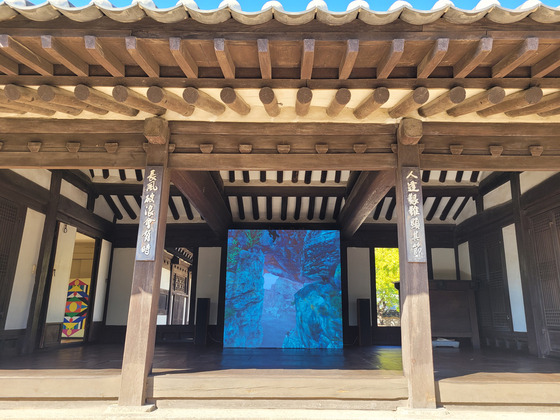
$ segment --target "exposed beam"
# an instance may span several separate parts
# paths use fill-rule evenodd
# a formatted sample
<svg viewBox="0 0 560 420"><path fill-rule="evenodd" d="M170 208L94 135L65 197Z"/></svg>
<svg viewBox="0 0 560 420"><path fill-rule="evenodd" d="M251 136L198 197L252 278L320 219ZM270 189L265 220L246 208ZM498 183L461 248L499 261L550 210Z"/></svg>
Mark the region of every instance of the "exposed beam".
<svg viewBox="0 0 560 420"><path fill-rule="evenodd" d="M157 145L161 145L169 143L170 132L169 128L168 121L162 118L156 117L145 119L144 124L144 129L143 133L146 138L150 144Z"/></svg>
<svg viewBox="0 0 560 420"><path fill-rule="evenodd" d="M526 156L505 156L495 157L488 155L449 155L442 159L442 155L436 154L427 154L423 153L420 158L422 168L432 170L463 170L469 168L478 171L560 171L560 156L542 156L538 157Z"/></svg>
<svg viewBox="0 0 560 420"><path fill-rule="evenodd" d="M184 116L190 116L194 112L195 106L188 104L180 97L159 87L155 86L151 86L147 92L147 98L154 104L180 114Z"/></svg>
<svg viewBox="0 0 560 420"><path fill-rule="evenodd" d="M53 64L34 53L25 46L12 38L11 36L4 34L0 35L0 50L16 60L36 71L38 73L43 76L52 76L54 73L54 68Z"/></svg>
<svg viewBox="0 0 560 420"><path fill-rule="evenodd" d="M122 85L116 85L112 91L112 95L116 102L123 104L130 107L155 115L162 115L166 113L166 108L156 105L150 101L144 96Z"/></svg>
<svg viewBox="0 0 560 420"><path fill-rule="evenodd" d="M258 39L257 42L258 54L260 70L262 79L268 79L266 80L272 79L272 71L271 56L269 48L269 43L268 39Z"/></svg>
<svg viewBox="0 0 560 420"><path fill-rule="evenodd" d="M359 39L350 39L346 41L346 48L339 67L339 73L338 77L340 80L344 80L348 79L352 71L359 52Z"/></svg>
<svg viewBox="0 0 560 420"><path fill-rule="evenodd" d="M89 65L66 47L57 39L50 35L43 35L41 38L41 46L49 55L58 61L77 75L85 77L89 76Z"/></svg>
<svg viewBox="0 0 560 420"><path fill-rule="evenodd" d="M545 96L537 103L520 109L510 111L506 111L505 114L510 117L516 117L530 115L550 111L555 109L560 108L560 92L556 92Z"/></svg>
<svg viewBox="0 0 560 420"><path fill-rule="evenodd" d="M125 211L132 220L134 220L138 217L134 211L127 200L126 197L120 195L116 197Z"/></svg>
<svg viewBox="0 0 560 420"><path fill-rule="evenodd" d="M225 112L226 107L220 102L215 99L206 93L199 90L195 88L189 87L183 91L183 98L188 104L199 108L214 115L218 116Z"/></svg>
<svg viewBox="0 0 560 420"><path fill-rule="evenodd" d="M499 78L505 76L525 62L529 58L537 53L539 42L539 38L534 37L530 37L525 40L509 54L503 58L496 64L492 68L492 78Z"/></svg>
<svg viewBox="0 0 560 420"><path fill-rule="evenodd" d="M500 103L505 97L505 91L503 88L495 86L488 90L475 95L465 100L460 104L446 111L448 115L456 117L481 110Z"/></svg>
<svg viewBox="0 0 560 420"><path fill-rule="evenodd" d="M91 105L108 110L109 111L121 114L127 116L135 116L138 114L138 110L116 102L113 97L82 84L79 84L74 89L74 94L77 99Z"/></svg>
<svg viewBox="0 0 560 420"><path fill-rule="evenodd" d="M19 71L19 67L18 63L2 55L0 55L0 71L10 76L17 76Z"/></svg>
<svg viewBox="0 0 560 420"><path fill-rule="evenodd" d="M279 115L281 111L276 97L274 92L271 88L267 87L262 87L259 92L259 98L263 105L268 115L272 117L275 117Z"/></svg>
<svg viewBox="0 0 560 420"><path fill-rule="evenodd" d="M379 108L388 101L390 94L388 89L384 87L379 87L370 94L357 106L353 112L354 116L358 119L364 119Z"/></svg>
<svg viewBox="0 0 560 420"><path fill-rule="evenodd" d="M491 174L482 180L479 184L479 194L483 196L487 194L501 186L510 181L511 177L511 172L504 172L496 171Z"/></svg>
<svg viewBox="0 0 560 420"><path fill-rule="evenodd" d="M81 113L83 107L79 109L73 107L42 101L39 96L37 90L12 84L10 84L5 86L4 93L9 100L24 104L29 103L36 107L37 107L64 113L75 116Z"/></svg>
<svg viewBox="0 0 560 420"><path fill-rule="evenodd" d="M429 98L429 91L424 87L418 87L408 94L396 105L389 109L388 113L390 117L395 118L403 117L416 110L424 104Z"/></svg>
<svg viewBox="0 0 560 420"><path fill-rule="evenodd" d="M462 87L458 86L441 95L432 101L418 109L419 115L423 117L429 117L444 112L460 103L464 101L466 96L466 90Z"/></svg>
<svg viewBox="0 0 560 420"><path fill-rule="evenodd" d="M336 93L330 103L326 109L327 115L332 118L337 116L341 112L351 99L351 94L349 90L345 88L340 88Z"/></svg>
<svg viewBox="0 0 560 420"><path fill-rule="evenodd" d="M448 50L449 44L449 38L441 38L436 40L433 47L431 49L418 66L417 69L417 78L421 79L429 77L430 75L443 59Z"/></svg>
<svg viewBox="0 0 560 420"><path fill-rule="evenodd" d="M462 59L457 62L453 67L453 74L454 78L464 78L470 74L490 53L492 51L493 39L489 37L483 37L478 43L475 49L469 54L465 54Z"/></svg>
<svg viewBox="0 0 560 420"><path fill-rule="evenodd" d="M388 78L391 73L398 63L404 51L405 41L404 39L393 39L389 49L385 56L383 57L377 66L377 79L384 79Z"/></svg>
<svg viewBox="0 0 560 420"><path fill-rule="evenodd" d="M528 89L508 95L500 103L477 112L478 116L486 117L500 113L514 110L538 103L543 98L543 92L541 88L537 87L532 87Z"/></svg>
<svg viewBox="0 0 560 420"><path fill-rule="evenodd" d="M229 49L224 38L215 38L214 41L214 49L218 63L222 71L224 78L229 79L235 79L236 67L231 56Z"/></svg>
<svg viewBox="0 0 560 420"><path fill-rule="evenodd" d="M362 172L352 190L338 218L338 221L341 227L341 233L343 238L348 239L352 237L367 217L375 208L378 203L384 198L387 193L395 184L395 170L389 170L388 171L372 172Z"/></svg>
<svg viewBox="0 0 560 420"><path fill-rule="evenodd" d="M38 107L28 104L29 103L24 104L17 102L12 101L8 99L3 89L0 89L0 105L5 108L15 111L17 113L21 112L23 113L30 112L35 114L47 116L51 116L55 114L54 110ZM18 123L21 124L21 121Z"/></svg>
<svg viewBox="0 0 560 420"><path fill-rule="evenodd" d="M240 115L247 115L251 110L251 108L235 90L231 88L227 87L221 90L220 95L221 100L231 109L235 112Z"/></svg>
<svg viewBox="0 0 560 420"><path fill-rule="evenodd" d="M90 105L77 99L71 91L47 85L41 85L37 90L38 97L43 101L48 103L51 102L57 104L81 109L100 115L107 115L108 110Z"/></svg>
<svg viewBox="0 0 560 420"><path fill-rule="evenodd" d="M260 185L256 186L237 185L224 187L224 193L228 196L244 196L255 197L262 196L285 197L308 197L312 196L321 197L343 197L346 193L346 188L343 186L320 186L298 185L289 184L287 185L268 185L264 186Z"/></svg>
<svg viewBox="0 0 560 420"><path fill-rule="evenodd" d="M315 39L303 39L302 54L301 63L300 78L303 80L311 79L313 70L315 49Z"/></svg>
<svg viewBox="0 0 560 420"><path fill-rule="evenodd" d="M556 50L535 64L531 68L531 78L538 78L543 77L557 68L560 67L560 49Z"/></svg>
<svg viewBox="0 0 560 420"><path fill-rule="evenodd" d="M313 95L312 90L306 87L303 87L298 90L296 97L295 111L298 116L306 116L309 111L310 106Z"/></svg>
<svg viewBox="0 0 560 420"><path fill-rule="evenodd" d="M150 53L138 42L138 38L131 36L127 36L125 39L125 45L127 50L130 55L134 60L142 69L149 77L159 77L160 73L160 67L159 65L151 53Z"/></svg>
<svg viewBox="0 0 560 420"><path fill-rule="evenodd" d="M198 211L210 227L218 236L223 237L227 235L227 230L232 223L232 219L227 207L222 198L221 194L209 173L200 171L180 171L174 170L171 175L172 182Z"/></svg>
<svg viewBox="0 0 560 420"><path fill-rule="evenodd" d="M198 70L198 66L188 50L187 46L186 41L178 37L171 37L169 40L170 49L171 53L175 60L177 64L188 78L197 78L199 69Z"/></svg>
<svg viewBox="0 0 560 420"><path fill-rule="evenodd" d="M113 77L125 77L125 67L121 60L116 57L113 53L102 45L96 36L85 36L84 39L85 47L95 61L111 74Z"/></svg>
<svg viewBox="0 0 560 420"><path fill-rule="evenodd" d="M423 124L421 120L410 118L403 118L399 124L397 131L397 141L402 144L407 145L413 145L417 144L423 135Z"/></svg>

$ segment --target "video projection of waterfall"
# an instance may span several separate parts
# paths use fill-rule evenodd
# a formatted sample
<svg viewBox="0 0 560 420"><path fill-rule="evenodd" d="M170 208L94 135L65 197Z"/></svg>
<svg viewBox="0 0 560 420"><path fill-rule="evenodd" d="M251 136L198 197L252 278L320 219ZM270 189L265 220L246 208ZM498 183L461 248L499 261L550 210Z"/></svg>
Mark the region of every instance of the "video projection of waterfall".
<svg viewBox="0 0 560 420"><path fill-rule="evenodd" d="M228 239L224 339L224 347L243 348L342 348L342 323L340 257L340 231L312 230L229 230Z"/></svg>

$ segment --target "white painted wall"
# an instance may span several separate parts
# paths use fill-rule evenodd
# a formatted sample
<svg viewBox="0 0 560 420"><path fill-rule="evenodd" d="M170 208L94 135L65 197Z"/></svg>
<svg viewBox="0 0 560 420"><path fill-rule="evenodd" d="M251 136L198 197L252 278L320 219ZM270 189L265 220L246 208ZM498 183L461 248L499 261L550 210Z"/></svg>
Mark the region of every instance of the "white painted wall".
<svg viewBox="0 0 560 420"><path fill-rule="evenodd" d="M114 214L108 205L104 197L100 196L95 200L94 209L94 214L95 214L107 220L112 222L114 217Z"/></svg>
<svg viewBox="0 0 560 420"><path fill-rule="evenodd" d="M558 172L550 171L541 172L531 171L525 171L520 174L520 189L522 194L528 190L544 181Z"/></svg>
<svg viewBox="0 0 560 420"><path fill-rule="evenodd" d="M88 198L87 194L68 182L62 179L61 188L61 195L68 198L81 206L85 208L87 205L87 198Z"/></svg>
<svg viewBox="0 0 560 420"><path fill-rule="evenodd" d="M217 320L220 278L221 252L221 247L200 247L198 255L197 282L196 291L196 298L211 298L210 315L210 319L209 323L212 325L217 325Z"/></svg>
<svg viewBox="0 0 560 420"><path fill-rule="evenodd" d="M134 248L114 248L113 261L111 272L111 281L109 289L109 293L106 325L127 325L127 320L132 282L136 249Z"/></svg>
<svg viewBox="0 0 560 420"><path fill-rule="evenodd" d="M459 215L455 222L457 225L468 219L473 216L476 215L476 206L475 202L472 198L470 199L469 199L463 210ZM452 213L450 212L450 214L454 214Z"/></svg>
<svg viewBox="0 0 560 420"><path fill-rule="evenodd" d="M371 299L371 257L369 248L360 248L348 247L347 249L348 293L348 311L349 326L357 326L357 304L356 300L359 298ZM369 306L376 309L376 305L371 302Z"/></svg>
<svg viewBox="0 0 560 420"><path fill-rule="evenodd" d="M48 169L12 169L13 172L15 172L29 180L49 190L50 189L51 173Z"/></svg>
<svg viewBox="0 0 560 420"><path fill-rule="evenodd" d="M432 260L433 280L456 280L456 276L455 253L453 248L432 248L431 252Z"/></svg>
<svg viewBox="0 0 560 420"><path fill-rule="evenodd" d="M483 196L483 202L485 210L491 208L509 201L512 199L510 182L506 182L506 183L495 189L489 193Z"/></svg>
<svg viewBox="0 0 560 420"><path fill-rule="evenodd" d="M168 291L169 291L170 285L170 277L171 273L169 269L162 267L162 270L160 282L160 289L164 289ZM167 315L157 315L157 325L166 325L167 323Z"/></svg>
<svg viewBox="0 0 560 420"><path fill-rule="evenodd" d="M30 301L32 296L42 235L44 225L45 215L27 208L27 211L23 233L11 296L6 319L5 330L26 329L30 305Z"/></svg>
<svg viewBox="0 0 560 420"><path fill-rule="evenodd" d="M72 262L77 229L73 226L61 223L59 227L56 251L52 280L48 304L47 316L46 323L63 323L64 317L65 309Z"/></svg>
<svg viewBox="0 0 560 420"><path fill-rule="evenodd" d="M513 224L502 229L503 235L507 274L508 285L513 325L514 332L525 332L527 331L523 296L519 263L515 225Z"/></svg>
<svg viewBox="0 0 560 420"><path fill-rule="evenodd" d="M459 264L459 270L460 280L472 280L472 275L470 261L470 256L469 252L468 241L463 243L459 244L458 248Z"/></svg>
<svg viewBox="0 0 560 420"><path fill-rule="evenodd" d="M111 253L112 244L106 240L102 240L97 279L93 318L93 322L98 322L103 320L103 316L108 279L109 273Z"/></svg>

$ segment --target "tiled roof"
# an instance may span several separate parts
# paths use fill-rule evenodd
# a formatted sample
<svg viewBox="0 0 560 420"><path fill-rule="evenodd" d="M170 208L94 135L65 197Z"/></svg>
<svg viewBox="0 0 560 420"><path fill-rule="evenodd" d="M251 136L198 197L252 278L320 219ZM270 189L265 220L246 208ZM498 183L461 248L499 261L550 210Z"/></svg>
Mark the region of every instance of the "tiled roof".
<svg viewBox="0 0 560 420"><path fill-rule="evenodd" d="M175 6L168 8L158 8L152 0L133 0L131 5L124 7L115 7L107 0L93 0L87 6L75 7L66 0L50 0L38 5L31 4L24 0L2 0L0 4L0 22L21 15L33 21L51 21L62 15L79 22L89 22L106 16L115 21L126 23L138 21L147 16L161 23L174 23L189 19L206 24L215 24L223 22L231 18L246 25L256 25L265 23L273 19L287 25L302 25L315 19L329 25L342 25L358 19L370 25L386 25L398 19L411 24L423 25L442 19L454 24L468 24L486 18L493 22L507 24L519 21L527 17L539 23L553 23L560 22L560 8L549 7L536 0L529 0L515 9L502 8L498 0L481 0L473 10L465 10L458 8L449 0L439 0L430 11L416 10L407 2L398 0L386 11L373 11L365 0L353 0L345 12L330 12L324 0L312 0L303 12L286 12L279 1L270 1L264 4L260 12L243 12L237 0L224 0L216 10L201 10L194 0L179 0Z"/></svg>

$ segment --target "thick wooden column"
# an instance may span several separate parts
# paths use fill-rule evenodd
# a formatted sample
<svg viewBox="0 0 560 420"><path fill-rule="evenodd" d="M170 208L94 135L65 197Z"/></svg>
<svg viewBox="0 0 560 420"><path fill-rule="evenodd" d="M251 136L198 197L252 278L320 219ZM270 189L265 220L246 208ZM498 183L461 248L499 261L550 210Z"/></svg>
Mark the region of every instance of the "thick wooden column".
<svg viewBox="0 0 560 420"><path fill-rule="evenodd" d="M119 405L124 406L140 406L145 403L146 383L151 369L155 344L155 337L160 280L162 267L170 184L169 172L167 168L169 132L166 121L158 118L152 118L145 121L144 135L150 140L146 145L147 163L144 181L142 202L131 294L123 359Z"/></svg>
<svg viewBox="0 0 560 420"><path fill-rule="evenodd" d="M46 317L49 293L49 288L47 284L52 261L52 255L55 244L55 239L57 228L57 215L60 198L60 193L62 178L62 173L59 171L52 171L51 178L49 197L46 210L45 219L37 265L34 288L32 294L24 345L21 353L31 353L37 348L41 337Z"/></svg>
<svg viewBox="0 0 560 420"><path fill-rule="evenodd" d="M403 119L399 127L397 136L398 137L396 183L397 217L400 266L401 328L403 369L408 382L409 408L436 408L432 347L427 260L427 250L425 244L425 233L422 206L422 191L419 164L419 149L418 142L422 135L422 124L419 120Z"/></svg>

